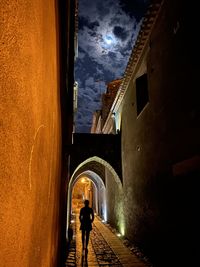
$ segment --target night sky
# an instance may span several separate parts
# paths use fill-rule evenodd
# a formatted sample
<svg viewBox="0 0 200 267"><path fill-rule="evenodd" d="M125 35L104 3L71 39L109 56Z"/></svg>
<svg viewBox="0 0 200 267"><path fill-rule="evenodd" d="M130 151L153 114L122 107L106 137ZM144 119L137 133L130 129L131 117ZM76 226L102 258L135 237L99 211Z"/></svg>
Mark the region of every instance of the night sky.
<svg viewBox="0 0 200 267"><path fill-rule="evenodd" d="M90 132L92 120L92 116L94 111L101 108L101 94L105 92L107 83L118 78L122 78L134 43L136 39L141 25L142 19L151 0L79 0L78 3L79 25L78 38L78 58L75 63L75 79L78 83L78 108L75 120L75 132L85 133L86 132Z"/></svg>

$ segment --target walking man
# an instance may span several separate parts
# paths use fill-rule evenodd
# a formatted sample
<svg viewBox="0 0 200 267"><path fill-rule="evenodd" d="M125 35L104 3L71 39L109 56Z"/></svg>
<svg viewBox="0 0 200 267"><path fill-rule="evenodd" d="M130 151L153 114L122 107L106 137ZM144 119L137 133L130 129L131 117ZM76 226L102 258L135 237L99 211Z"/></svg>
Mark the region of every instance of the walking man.
<svg viewBox="0 0 200 267"><path fill-rule="evenodd" d="M79 220L80 218L81 227L80 225L80 230L82 230L82 242L83 250L85 249L87 253L88 251L88 247L90 231L92 230L92 223L94 220L94 214L93 209L89 207L89 202L90 201L86 200L84 202L85 207L81 208L80 213Z"/></svg>

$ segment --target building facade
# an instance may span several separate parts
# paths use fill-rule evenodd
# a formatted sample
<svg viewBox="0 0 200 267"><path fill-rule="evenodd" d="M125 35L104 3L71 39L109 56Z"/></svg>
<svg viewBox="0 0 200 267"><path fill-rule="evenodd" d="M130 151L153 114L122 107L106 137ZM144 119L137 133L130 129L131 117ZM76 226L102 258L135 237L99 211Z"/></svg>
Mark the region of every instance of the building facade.
<svg viewBox="0 0 200 267"><path fill-rule="evenodd" d="M0 266L13 267L39 267L60 266L64 263L66 235L66 185L68 169L66 157L69 153L68 148L72 141L73 93L74 34L75 30L75 1L61 0L34 1L30 0L24 1L1 1L0 8L1 32L0 37L1 55L0 64L1 68L0 115L1 176L0 181Z"/></svg>
<svg viewBox="0 0 200 267"><path fill-rule="evenodd" d="M93 120L91 129L91 133L95 133L116 134L117 131L114 118L114 112L109 119L109 122L107 122L109 125L107 130L105 130L103 129L107 120L108 116L120 86L122 82L122 79L117 79L112 81L107 84L107 89L105 93L103 94L102 95L102 109L95 112L94 112L93 116Z"/></svg>
<svg viewBox="0 0 200 267"><path fill-rule="evenodd" d="M188 266L198 261L198 253L195 240L198 232L197 214L199 198L197 183L200 176L200 113L198 81L199 66L197 62L199 42L191 29L197 28L197 22L196 7L187 5L181 1L157 1L150 6L145 17L139 34L128 63L123 79L111 108L102 126L102 134L111 132L110 125L115 125L116 129L120 130L121 138L122 162L122 187L121 191L115 186L114 179L110 172L106 172L105 177L106 182L108 214L108 221L130 240L142 249L151 259L155 266ZM113 116L115 120L115 124L113 124Z"/></svg>

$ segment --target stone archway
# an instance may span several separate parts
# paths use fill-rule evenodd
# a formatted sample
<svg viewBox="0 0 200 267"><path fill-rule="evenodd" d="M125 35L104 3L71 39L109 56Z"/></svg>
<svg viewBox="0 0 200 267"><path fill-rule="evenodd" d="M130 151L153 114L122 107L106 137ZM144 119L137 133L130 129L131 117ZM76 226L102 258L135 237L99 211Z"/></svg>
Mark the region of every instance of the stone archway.
<svg viewBox="0 0 200 267"><path fill-rule="evenodd" d="M78 182L80 180L84 177L87 177L93 184L95 189L94 196L93 195L94 199L93 207L96 213L96 214L100 215L105 221L107 219L106 215L106 211L105 204L106 206L105 191L106 190L105 185L102 179L99 175L92 171L88 170L82 172L77 176L75 178L70 186L69 190L68 191L68 208L70 213L72 210L72 204L71 206L72 198L72 192L74 188ZM103 211L102 213L101 208L103 205Z"/></svg>
<svg viewBox="0 0 200 267"><path fill-rule="evenodd" d="M84 175L88 177L94 184L97 190L97 195L96 199L98 208L96 209L100 215L101 215L103 220L107 221L107 210L106 191L106 187L105 178L101 177L98 173L92 170L90 170L90 162L91 164L95 162L100 165L105 167L105 169L109 171L112 175L116 184L119 189L119 192L122 192L122 184L120 179L118 175L110 164L104 160L96 156L89 158L84 161L80 164L77 167L71 177L68 187L67 209L67 231L70 223L71 211L72 191L75 184L77 180L78 180Z"/></svg>
<svg viewBox="0 0 200 267"><path fill-rule="evenodd" d="M76 173L76 172L87 164L89 163L96 162L104 166L105 167L112 173L115 180L119 187L122 187L121 179L119 177L116 171L115 170L108 162L101 158L96 156L92 156L94 157L91 157L87 159L78 165L78 166L75 170L71 177L72 178ZM71 179L70 180L71 182Z"/></svg>

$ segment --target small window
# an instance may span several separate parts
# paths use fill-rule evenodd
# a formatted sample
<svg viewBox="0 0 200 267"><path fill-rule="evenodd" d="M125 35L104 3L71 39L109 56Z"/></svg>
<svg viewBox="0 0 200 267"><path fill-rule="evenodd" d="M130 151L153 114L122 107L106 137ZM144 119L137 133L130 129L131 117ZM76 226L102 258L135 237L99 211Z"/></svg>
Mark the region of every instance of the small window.
<svg viewBox="0 0 200 267"><path fill-rule="evenodd" d="M136 90L137 108L137 115L139 115L148 102L149 101L148 88L147 74L146 73L136 79Z"/></svg>

